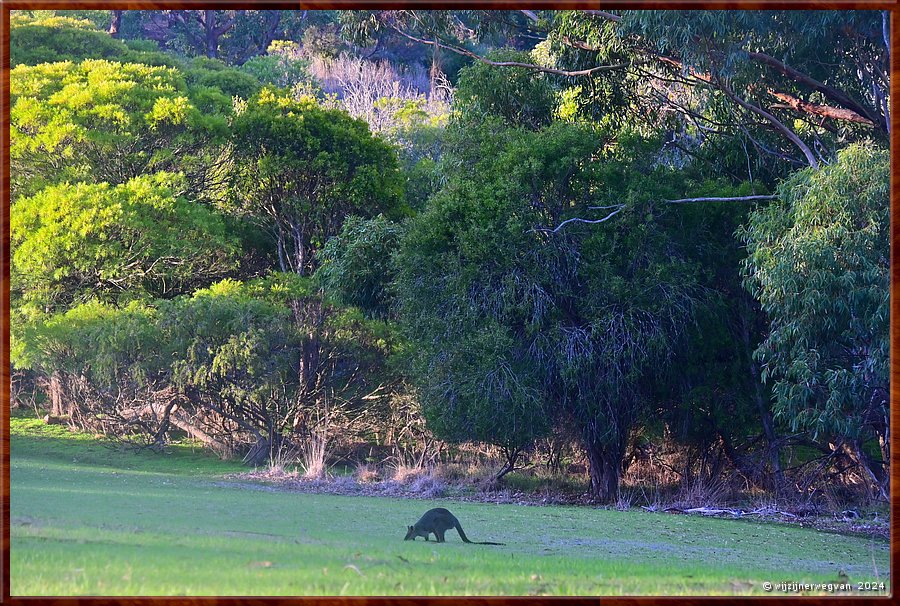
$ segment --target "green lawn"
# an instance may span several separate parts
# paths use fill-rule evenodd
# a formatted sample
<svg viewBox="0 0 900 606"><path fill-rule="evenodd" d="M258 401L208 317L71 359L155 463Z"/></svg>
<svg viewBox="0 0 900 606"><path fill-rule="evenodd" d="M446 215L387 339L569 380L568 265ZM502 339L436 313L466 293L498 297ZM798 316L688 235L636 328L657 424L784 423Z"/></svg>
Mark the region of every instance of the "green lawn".
<svg viewBox="0 0 900 606"><path fill-rule="evenodd" d="M888 581L889 544L885 541L836 535L781 525L683 516L569 507L537 507L305 494L241 488L221 476L239 468L181 447L166 455L117 451L34 420L13 417L11 443L11 595L395 595L488 594L524 595L687 594L765 594L762 582L838 582L840 570L852 581ZM447 544L402 541L406 525L432 506L446 506L456 514L471 539L506 542L504 547L465 545L450 531Z"/></svg>

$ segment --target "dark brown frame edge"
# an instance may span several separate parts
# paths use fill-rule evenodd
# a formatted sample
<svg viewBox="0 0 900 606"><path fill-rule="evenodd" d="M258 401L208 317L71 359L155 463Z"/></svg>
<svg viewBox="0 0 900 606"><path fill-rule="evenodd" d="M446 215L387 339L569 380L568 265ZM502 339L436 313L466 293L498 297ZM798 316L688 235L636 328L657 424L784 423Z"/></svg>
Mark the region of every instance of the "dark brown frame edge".
<svg viewBox="0 0 900 606"><path fill-rule="evenodd" d="M224 597L123 597L26 598L10 596L10 454L9 443L10 361L9 312L10 179L9 148L10 143L9 44L10 11L24 9L103 9L148 10L174 8L227 7L286 9L332 9L401 8L439 9L465 8L502 10L523 8L544 9L607 9L810 10L889 10L891 14L891 135L891 271L890 337L891 349L890 382L890 450L900 454L900 354L900 298L900 179L900 103L898 99L900 64L896 52L900 47L900 0L668 0L599 0L592 2L573 0L405 0L308 0L293 2L289 0L179 0L138 1L96 0L0 0L0 118L0 230L0 401L0 500L2 511L0 602L27 604L77 605L86 604L110 605L183 604L210 606L245 604L254 606L299 603L319 605L370 606L476 604L484 605L613 604L627 606L658 603L698 605L728 605L736 601L761 600L768 604L796 601L812 606L850 602L854 604L887 604L896 593L897 581L892 574L889 596L877 597L782 596L738 597L651 596L631 597L284 597L258 598ZM900 466L891 460L891 571L896 574L900 560L895 531L900 520L897 503L900 492Z"/></svg>

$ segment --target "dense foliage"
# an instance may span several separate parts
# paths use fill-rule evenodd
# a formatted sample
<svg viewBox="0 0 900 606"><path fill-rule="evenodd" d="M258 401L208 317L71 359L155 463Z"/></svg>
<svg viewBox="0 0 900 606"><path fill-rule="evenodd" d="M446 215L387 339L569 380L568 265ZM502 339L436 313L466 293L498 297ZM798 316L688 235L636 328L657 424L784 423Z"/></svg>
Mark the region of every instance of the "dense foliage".
<svg viewBox="0 0 900 606"><path fill-rule="evenodd" d="M234 194L236 206L264 221L275 241L280 270L310 275L316 266L315 252L332 236L337 234L345 217L350 214L372 215L393 210L398 206L401 187L394 151L382 141L372 136L365 123L351 118L343 112L321 108L313 99L302 98L298 101L275 93L272 89L265 89L238 112L232 124L233 141L236 172Z"/></svg>
<svg viewBox="0 0 900 606"><path fill-rule="evenodd" d="M886 477L889 386L889 153L868 145L855 145L842 150L834 163L817 171L800 171L782 184L778 202L754 213L743 235L750 253L745 263L748 286L770 319L770 330L755 353L762 365L763 380L772 380L776 416L785 421L793 431L804 430L849 446L881 484ZM863 444L870 439L880 445L881 460L871 460Z"/></svg>
<svg viewBox="0 0 900 606"><path fill-rule="evenodd" d="M558 470L562 456L585 462L593 498L615 503L632 466L666 468L684 490L733 478L733 485L812 500L838 484L849 495L888 495L889 111L887 13L874 11L417 11L114 10L110 11L14 11L11 20L11 330L13 371L53 416L147 446L162 447L175 437L190 436L219 453L260 465L318 449L320 464L338 426L347 450L389 446L399 462L413 449L419 464L463 443L486 444L504 460L494 479L544 456Z"/></svg>
<svg viewBox="0 0 900 606"><path fill-rule="evenodd" d="M231 110L231 98L219 90L206 88L189 90L178 69L100 60L86 60L77 64L71 61L16 67L10 75L12 197L33 194L46 185L76 181L122 183L144 173L169 170L186 172L195 188L200 188L208 170L207 156L225 136L227 125L225 117Z"/></svg>
<svg viewBox="0 0 900 606"><path fill-rule="evenodd" d="M211 281L236 265L237 243L220 215L177 194L183 187L183 178L165 173L135 177L120 185L78 183L49 186L32 197L18 200L11 222L13 300L35 306L46 311L54 311L87 298L101 297L108 300L141 298L146 296L165 297L190 291Z"/></svg>

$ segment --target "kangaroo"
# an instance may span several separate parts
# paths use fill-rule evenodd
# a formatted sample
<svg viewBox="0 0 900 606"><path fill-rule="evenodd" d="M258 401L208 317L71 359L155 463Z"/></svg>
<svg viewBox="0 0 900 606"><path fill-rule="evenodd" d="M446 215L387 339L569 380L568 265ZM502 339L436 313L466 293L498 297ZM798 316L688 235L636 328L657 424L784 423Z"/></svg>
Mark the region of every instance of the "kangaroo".
<svg viewBox="0 0 900 606"><path fill-rule="evenodd" d="M421 536L428 542L430 533L434 533L437 542L445 542L445 533L448 529L455 528L464 543L490 545L504 545L503 543L489 542L474 542L469 540L456 517L448 510L444 508L435 508L428 511L413 525L409 526L404 540L415 540L416 537Z"/></svg>

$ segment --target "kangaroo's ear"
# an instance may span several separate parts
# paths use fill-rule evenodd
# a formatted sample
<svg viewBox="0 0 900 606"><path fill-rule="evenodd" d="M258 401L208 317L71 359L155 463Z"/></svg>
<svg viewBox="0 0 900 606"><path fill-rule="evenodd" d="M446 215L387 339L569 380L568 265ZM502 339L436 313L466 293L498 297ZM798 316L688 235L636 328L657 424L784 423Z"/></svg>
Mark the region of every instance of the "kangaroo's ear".
<svg viewBox="0 0 900 606"><path fill-rule="evenodd" d="M409 525L411 526L408 526L408 531L409 531L413 530L413 526Z"/></svg>

